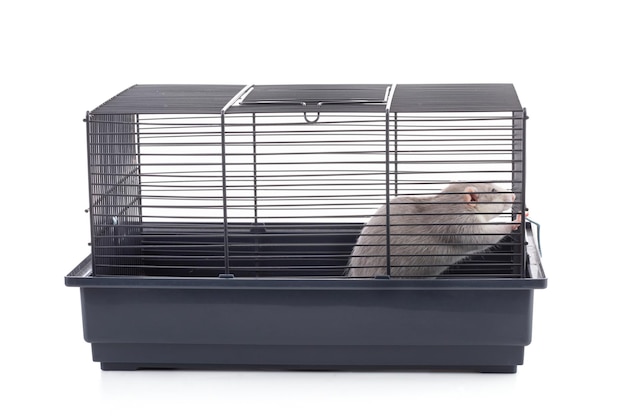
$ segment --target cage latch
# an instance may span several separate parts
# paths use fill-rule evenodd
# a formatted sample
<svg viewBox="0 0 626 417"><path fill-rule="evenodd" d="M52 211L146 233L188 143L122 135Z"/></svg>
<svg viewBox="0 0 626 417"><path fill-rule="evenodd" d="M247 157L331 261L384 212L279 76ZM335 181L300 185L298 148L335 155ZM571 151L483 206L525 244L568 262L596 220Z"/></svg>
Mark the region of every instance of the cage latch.
<svg viewBox="0 0 626 417"><path fill-rule="evenodd" d="M316 123L318 120L319 122L320 115L320 111L318 110L315 119L311 120L308 117L306 109L303 114L304 114L304 118L307 123ZM318 108L321 107L322 103L323 102L318 102L317 105ZM302 104L305 108L307 105L307 103L306 102L302 102Z"/></svg>

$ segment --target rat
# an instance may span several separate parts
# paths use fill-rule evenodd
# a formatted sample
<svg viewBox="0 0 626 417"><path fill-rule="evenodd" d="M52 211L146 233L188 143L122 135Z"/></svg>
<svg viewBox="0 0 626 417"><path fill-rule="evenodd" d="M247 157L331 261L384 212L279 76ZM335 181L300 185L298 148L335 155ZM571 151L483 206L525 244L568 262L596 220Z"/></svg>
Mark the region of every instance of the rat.
<svg viewBox="0 0 626 417"><path fill-rule="evenodd" d="M452 182L439 193L432 196L404 196L393 198L390 202L390 228L391 278L434 278L452 265L474 253L483 251L496 244L505 236L518 229L522 219L519 214L514 222L493 222L501 213L510 210L515 199L515 195L491 183ZM387 213L386 204L378 209L363 228L351 254L347 276L351 278L370 278L387 275Z"/></svg>

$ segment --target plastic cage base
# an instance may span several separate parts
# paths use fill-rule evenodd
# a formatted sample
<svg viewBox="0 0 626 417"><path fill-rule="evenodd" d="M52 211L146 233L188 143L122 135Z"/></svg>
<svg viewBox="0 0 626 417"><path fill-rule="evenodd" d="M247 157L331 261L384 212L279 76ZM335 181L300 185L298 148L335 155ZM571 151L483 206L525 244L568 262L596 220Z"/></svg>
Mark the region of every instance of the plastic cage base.
<svg viewBox="0 0 626 417"><path fill-rule="evenodd" d="M159 369L302 369L331 370L418 369L493 372L513 372L523 363L524 349L531 339L533 291L529 289L428 289L398 290L373 286L362 289L323 289L323 281L315 281L307 288L269 288L81 288L85 339L92 344L94 361L100 362L104 370Z"/></svg>
<svg viewBox="0 0 626 417"><path fill-rule="evenodd" d="M534 289L546 288L547 284L531 232L528 228L528 278L465 278L461 275L451 279L348 279L340 277L257 277L243 278L148 276L94 276L89 256L66 277L66 285L80 288L85 341L92 344L93 358L105 370L167 369L217 369L410 370L418 369L514 373L523 362L524 348L531 343L532 316Z"/></svg>

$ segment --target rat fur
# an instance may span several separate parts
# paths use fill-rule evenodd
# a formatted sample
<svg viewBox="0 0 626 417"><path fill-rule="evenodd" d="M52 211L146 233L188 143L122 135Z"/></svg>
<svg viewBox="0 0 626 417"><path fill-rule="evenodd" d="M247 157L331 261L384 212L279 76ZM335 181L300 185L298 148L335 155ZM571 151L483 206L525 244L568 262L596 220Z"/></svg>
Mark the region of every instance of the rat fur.
<svg viewBox="0 0 626 417"><path fill-rule="evenodd" d="M458 183L450 183L441 193L431 196L404 196L395 198L390 201L390 224L391 278L423 278L436 277L453 264L474 253L482 251L498 243L503 237L519 227L520 214L514 223L490 222L511 207L516 195L490 183ZM372 278L376 276L387 275L387 220L386 205L382 205L364 227L352 251L347 276L351 278Z"/></svg>

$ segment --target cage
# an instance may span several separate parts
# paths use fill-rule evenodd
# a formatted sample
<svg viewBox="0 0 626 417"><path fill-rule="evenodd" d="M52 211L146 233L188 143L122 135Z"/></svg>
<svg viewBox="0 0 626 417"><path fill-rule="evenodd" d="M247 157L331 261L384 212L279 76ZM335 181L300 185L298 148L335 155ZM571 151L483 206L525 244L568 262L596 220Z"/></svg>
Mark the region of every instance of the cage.
<svg viewBox="0 0 626 417"><path fill-rule="evenodd" d="M92 345L93 358L103 369L186 368L374 369L452 369L488 372L515 372L531 339L533 291L547 286L533 226L525 217L526 114L511 84L428 85L387 84L347 85L134 85L86 114L91 234L91 254L64 278L67 286L80 288L85 339Z"/></svg>

